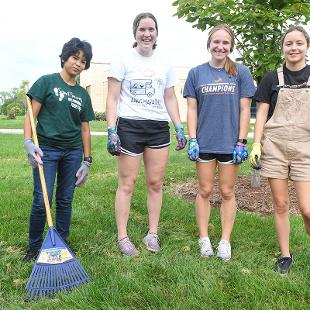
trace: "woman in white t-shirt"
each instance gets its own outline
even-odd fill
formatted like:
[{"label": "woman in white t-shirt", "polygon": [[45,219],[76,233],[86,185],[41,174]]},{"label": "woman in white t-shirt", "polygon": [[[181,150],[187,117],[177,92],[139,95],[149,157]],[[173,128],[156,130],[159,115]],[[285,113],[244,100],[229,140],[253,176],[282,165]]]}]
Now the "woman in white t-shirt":
[{"label": "woman in white t-shirt", "polygon": [[108,151],[113,155],[118,155],[118,187],[115,202],[115,210],[118,233],[118,245],[122,254],[128,256],[138,255],[139,251],[128,237],[127,230],[131,199],[142,158],[144,163],[146,184],[148,193],[147,200],[149,219],[149,231],[142,241],[150,252],[157,252],[161,249],[157,233],[162,203],[162,187],[168,159],[170,140],[169,123],[169,116],[175,127],[178,144],[176,150],[180,150],[184,148],[187,142],[184,134],[184,130],[181,124],[178,106],[174,88],[177,82],[176,74],[170,64],[166,63],[155,50],[158,31],[157,19],[150,13],[140,13],[133,21],[133,33],[136,40],[132,49],[117,62],[112,64],[108,76],[108,92],[106,110],[106,114],[108,126]]}]

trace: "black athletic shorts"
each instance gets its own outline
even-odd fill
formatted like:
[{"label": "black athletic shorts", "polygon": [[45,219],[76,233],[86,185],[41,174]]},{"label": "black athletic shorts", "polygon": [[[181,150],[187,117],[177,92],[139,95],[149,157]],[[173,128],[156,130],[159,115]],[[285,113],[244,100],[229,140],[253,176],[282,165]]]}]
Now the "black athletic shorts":
[{"label": "black athletic shorts", "polygon": [[233,163],[233,154],[226,154],[208,153],[199,153],[199,156],[198,161],[201,162],[209,162],[215,160],[216,160],[220,163],[224,164],[228,164]]},{"label": "black athletic shorts", "polygon": [[150,148],[157,149],[163,148],[170,145],[170,137],[169,126],[168,121],[140,120],[136,120],[123,118],[119,118],[117,125],[117,132],[120,138],[121,144],[121,152],[128,155],[133,156],[137,156],[142,155],[146,147]]}]

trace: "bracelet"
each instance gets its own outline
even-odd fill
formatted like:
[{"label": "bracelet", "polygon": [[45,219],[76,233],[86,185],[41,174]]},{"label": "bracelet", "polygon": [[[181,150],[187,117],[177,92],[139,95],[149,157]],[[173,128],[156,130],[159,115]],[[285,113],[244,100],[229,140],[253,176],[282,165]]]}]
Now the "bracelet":
[{"label": "bracelet", "polygon": [[243,139],[239,138],[237,141],[238,144],[238,142],[243,144],[246,145],[247,143],[247,139]]}]

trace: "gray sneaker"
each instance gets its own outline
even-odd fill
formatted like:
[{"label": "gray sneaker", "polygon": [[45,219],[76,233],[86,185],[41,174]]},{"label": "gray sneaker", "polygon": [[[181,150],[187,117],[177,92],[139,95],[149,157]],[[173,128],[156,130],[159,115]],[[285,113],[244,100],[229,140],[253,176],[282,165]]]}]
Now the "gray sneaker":
[{"label": "gray sneaker", "polygon": [[143,243],[147,246],[145,247],[150,251],[155,253],[159,251],[160,249],[160,242],[159,237],[155,234],[148,233],[143,239]]},{"label": "gray sneaker", "polygon": [[117,242],[118,244],[118,246],[121,252],[124,256],[134,256],[139,254],[139,252],[135,246],[130,240],[128,237],[125,237]]},{"label": "gray sneaker", "polygon": [[221,240],[219,243],[217,250],[217,257],[223,260],[224,261],[229,261],[231,258],[231,246],[229,241],[225,240]]}]

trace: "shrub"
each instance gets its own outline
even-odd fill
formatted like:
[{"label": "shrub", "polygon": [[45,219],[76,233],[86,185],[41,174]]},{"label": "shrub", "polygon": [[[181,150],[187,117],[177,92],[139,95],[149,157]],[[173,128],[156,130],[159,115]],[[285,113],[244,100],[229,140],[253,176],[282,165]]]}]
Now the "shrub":
[{"label": "shrub", "polygon": [[20,105],[16,104],[10,104],[7,108],[7,115],[8,119],[16,119],[16,116],[19,115],[23,115],[23,111]]},{"label": "shrub", "polygon": [[106,121],[106,116],[105,112],[95,112],[95,119],[98,121]]}]

